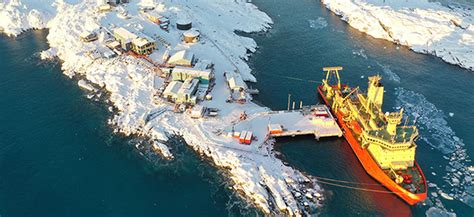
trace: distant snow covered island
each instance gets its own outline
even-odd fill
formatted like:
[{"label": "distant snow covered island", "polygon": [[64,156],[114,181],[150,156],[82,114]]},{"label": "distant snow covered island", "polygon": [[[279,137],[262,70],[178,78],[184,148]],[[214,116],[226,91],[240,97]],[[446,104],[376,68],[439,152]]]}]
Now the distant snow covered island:
[{"label": "distant snow covered island", "polygon": [[385,39],[395,43],[407,46],[411,49],[416,52],[435,55],[441,58],[446,62],[460,66],[474,71],[474,23],[473,10],[459,7],[446,7],[437,2],[425,0],[411,0],[407,1],[393,0],[321,0],[326,7],[338,15],[351,26],[376,38]]},{"label": "distant snow covered island", "polygon": [[[59,0],[7,0],[0,4],[0,28],[6,35],[15,36],[28,29],[50,29],[47,38],[50,48],[40,54],[43,59],[59,58],[62,62],[62,70],[67,76],[77,79],[80,87],[98,95],[106,92],[115,114],[110,123],[117,127],[117,131],[129,135],[142,135],[150,138],[151,148],[168,159],[173,159],[172,150],[165,144],[171,134],[179,134],[195,150],[211,159],[215,165],[227,171],[234,189],[266,214],[285,214],[298,216],[311,213],[319,207],[323,198],[321,189],[314,178],[285,165],[274,154],[271,146],[272,140],[262,137],[265,133],[249,122],[242,123],[243,118],[251,120],[259,114],[268,113],[270,109],[251,103],[250,91],[244,81],[256,81],[246,61],[250,54],[258,47],[253,39],[237,35],[235,31],[251,32],[266,31],[273,21],[255,6],[245,0]],[[259,137],[257,142],[252,134],[243,130],[249,130]],[[278,131],[280,126],[271,125]]]}]

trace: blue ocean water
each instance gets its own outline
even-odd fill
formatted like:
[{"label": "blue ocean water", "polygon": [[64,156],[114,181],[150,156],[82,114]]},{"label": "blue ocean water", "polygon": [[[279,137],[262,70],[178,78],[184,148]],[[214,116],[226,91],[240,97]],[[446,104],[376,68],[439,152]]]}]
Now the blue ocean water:
[{"label": "blue ocean water", "polygon": [[[15,39],[0,36],[0,216],[9,216],[243,216],[260,215],[257,211],[244,203],[226,186],[226,176],[198,156],[178,139],[170,144],[177,159],[168,163],[152,155],[144,157],[135,150],[134,145],[142,142],[140,138],[124,138],[113,133],[106,123],[111,116],[105,104],[88,100],[85,92],[78,88],[75,81],[63,76],[57,63],[43,63],[37,57],[37,52],[48,48],[45,42],[46,31],[30,31]],[[253,35],[260,48],[250,61],[259,83],[253,85],[261,91],[257,100],[274,109],[286,109],[287,94],[291,93],[294,100],[309,104],[317,102],[315,87],[322,76],[321,67],[331,65],[344,65],[343,80],[352,85],[365,87],[367,76],[377,72],[384,77],[386,91],[384,110],[391,110],[401,100],[395,89],[399,87],[423,97],[422,105],[429,102],[443,112],[446,123],[464,143],[469,154],[473,153],[471,144],[474,140],[472,135],[474,116],[473,73],[445,63],[438,58],[414,53],[385,41],[374,39],[353,29],[314,0],[289,1],[279,0],[254,0],[255,4],[272,17],[275,23],[271,31],[264,35]],[[278,140],[278,149],[287,163],[313,175],[376,184],[362,169],[343,139],[327,139],[316,142],[311,136],[303,138]],[[352,215],[375,216],[425,216],[426,206],[409,207],[394,196],[354,191],[323,185],[328,198],[321,212],[323,216],[348,216]],[[440,151],[432,148],[424,141],[419,141],[417,158],[429,180],[440,185],[445,183],[441,177],[447,162]],[[474,216],[474,210],[461,202],[442,200],[447,209],[455,211],[460,216]],[[426,128],[421,133],[435,144],[439,132]],[[435,119],[439,113],[429,111],[427,116]]]},{"label": "blue ocean water", "polygon": [[177,160],[168,163],[156,156],[151,161],[138,154],[134,146],[141,139],[125,138],[112,133],[112,129],[105,124],[110,116],[106,104],[90,101],[76,83],[62,74],[58,63],[43,63],[39,60],[37,52],[47,49],[46,39],[47,31],[29,31],[14,39],[0,36],[0,216],[5,217],[34,216],[179,216],[226,216],[230,213],[250,215],[256,211],[240,207],[240,201],[226,185],[224,177],[180,141],[171,144]]},{"label": "blue ocean water", "polygon": [[[436,146],[448,144],[453,141],[453,133],[463,141],[467,155],[474,154],[472,145],[474,137],[471,133],[474,129],[474,112],[473,106],[474,75],[471,71],[447,64],[440,59],[429,55],[417,54],[404,47],[398,46],[386,41],[375,39],[350,27],[338,17],[325,8],[319,1],[309,0],[293,1],[271,0],[257,0],[253,2],[273,18],[275,24],[269,34],[254,36],[260,48],[249,61],[259,82],[253,86],[261,90],[257,100],[273,109],[286,109],[289,92],[298,106],[300,100],[305,104],[313,104],[318,100],[315,88],[323,77],[322,66],[343,66],[342,79],[344,83],[366,89],[368,76],[378,74],[382,75],[385,87],[384,110],[391,110],[400,105],[411,105],[408,114],[415,111],[422,117],[417,121],[421,136],[417,143],[417,160],[423,169],[428,180],[439,185],[445,191],[451,188],[442,178],[448,161],[443,158],[442,149],[431,148],[427,141]],[[304,138],[278,140],[279,149],[288,163],[312,175],[372,184],[376,184],[364,171],[344,140],[333,139],[316,142],[312,137]],[[322,184],[327,191],[329,198],[322,212],[324,216],[346,216],[352,214],[367,216],[424,216],[427,207],[419,206],[410,207],[394,196],[343,189]],[[461,202],[441,199],[447,210],[452,210],[460,216],[474,216],[474,209]]]}]

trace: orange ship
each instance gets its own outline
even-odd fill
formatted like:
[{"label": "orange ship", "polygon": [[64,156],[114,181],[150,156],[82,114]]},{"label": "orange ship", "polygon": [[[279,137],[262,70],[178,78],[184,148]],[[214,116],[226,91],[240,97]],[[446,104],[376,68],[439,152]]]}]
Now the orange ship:
[{"label": "orange ship", "polygon": [[[403,108],[399,112],[383,113],[381,109],[383,100],[384,88],[380,82],[381,76],[370,76],[367,94],[360,93],[358,88],[352,88],[340,83],[339,71],[343,67],[325,67],[326,78],[322,80],[322,85],[318,86],[318,91],[324,102],[331,110],[342,130],[346,139],[365,170],[368,174],[410,205],[413,205],[426,199],[427,195],[427,188],[424,174],[415,160],[416,140],[418,133],[416,126],[407,126],[408,118],[405,119],[404,125],[400,125],[403,118]],[[334,84],[329,84],[332,80]]]}]

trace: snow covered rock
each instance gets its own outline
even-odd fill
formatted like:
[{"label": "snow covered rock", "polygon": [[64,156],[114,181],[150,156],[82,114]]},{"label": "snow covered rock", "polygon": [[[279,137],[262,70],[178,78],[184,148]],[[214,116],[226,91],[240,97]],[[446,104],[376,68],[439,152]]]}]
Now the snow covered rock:
[{"label": "snow covered rock", "polygon": [[[254,32],[270,29],[271,19],[254,5],[243,0],[222,0],[218,1],[196,0],[132,1],[108,12],[99,12],[96,0],[79,1],[75,0],[8,0],[0,5],[0,26],[6,34],[15,35],[32,28],[49,28],[47,39],[51,48],[41,53],[42,59],[60,58],[63,73],[71,77],[78,75],[82,80],[77,83],[84,88],[99,87],[106,93],[116,115],[108,122],[118,128],[115,130],[126,135],[138,135],[148,137],[155,142],[155,149],[165,157],[173,158],[165,142],[170,134],[179,135],[196,151],[210,159],[218,167],[228,172],[233,188],[265,213],[300,215],[307,213],[307,208],[303,204],[313,207],[320,206],[319,200],[303,197],[296,198],[293,192],[318,192],[322,191],[313,178],[285,165],[268,148],[271,144],[243,147],[216,132],[231,125],[243,111],[249,115],[268,110],[250,102],[244,105],[224,103],[229,91],[223,75],[224,71],[236,71],[246,80],[255,81],[250,69],[245,61],[248,51],[254,52],[257,47],[256,42],[251,38],[240,36],[234,31]],[[154,67],[143,59],[124,54],[107,58],[103,53],[109,49],[106,44],[108,33],[118,26],[129,28],[152,37],[160,42],[157,49],[150,57],[157,56],[161,57],[166,50],[190,50],[200,59],[211,60],[214,65],[216,83],[212,91],[212,100],[202,102],[203,106],[219,109],[219,116],[209,120],[193,119],[184,114],[172,113],[173,106],[156,97],[156,84],[163,84],[163,78],[156,76]],[[142,5],[155,6],[155,10],[168,16],[172,23],[180,17],[185,17],[193,20],[193,26],[201,31],[201,42],[190,45],[181,43],[180,32],[172,24],[169,32],[165,32],[142,16],[138,10]],[[99,40],[88,42],[82,42],[79,35],[84,32],[96,32],[99,36]],[[131,19],[122,19],[117,16],[118,10],[127,12]],[[305,180],[304,185],[293,180]]]},{"label": "snow covered rock", "polygon": [[341,16],[343,20],[353,27],[374,37],[388,40],[398,44],[404,45],[416,52],[430,54],[440,57],[446,62],[460,66],[474,71],[474,19],[472,10],[457,8],[451,8],[445,7],[438,3],[425,0],[410,1],[388,0],[322,0],[328,9]]}]

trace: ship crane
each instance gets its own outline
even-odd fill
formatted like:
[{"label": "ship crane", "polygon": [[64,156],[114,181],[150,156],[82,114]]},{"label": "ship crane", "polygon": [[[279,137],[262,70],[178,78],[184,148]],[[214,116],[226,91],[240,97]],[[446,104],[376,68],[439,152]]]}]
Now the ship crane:
[{"label": "ship crane", "polygon": [[358,91],[359,87],[354,88],[346,97],[344,97],[342,101],[344,102],[346,100],[354,93],[357,91]]},{"label": "ship crane", "polygon": [[322,82],[325,83],[327,86],[327,83],[331,77],[332,76],[334,76],[336,78],[337,84],[338,89],[341,89],[341,85],[339,73],[339,70],[343,70],[343,67],[339,66],[335,67],[323,67],[323,71],[327,72],[326,73],[326,79]]}]

